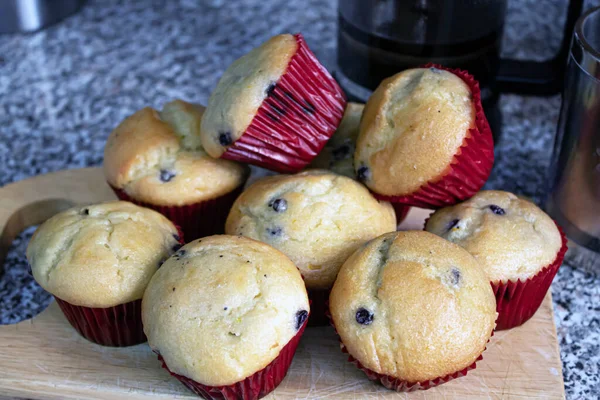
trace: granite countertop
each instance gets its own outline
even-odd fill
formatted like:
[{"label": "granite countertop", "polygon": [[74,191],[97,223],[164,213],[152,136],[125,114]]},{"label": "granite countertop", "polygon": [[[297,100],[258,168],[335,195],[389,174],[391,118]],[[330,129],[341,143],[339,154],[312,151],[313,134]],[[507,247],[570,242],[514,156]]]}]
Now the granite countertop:
[{"label": "granite countertop", "polygon": [[[230,2],[224,0],[136,1],[91,1],[76,15],[55,26],[36,34],[0,36],[0,164],[2,185],[51,171],[101,164],[104,142],[111,129],[126,116],[147,105],[158,106],[173,98],[205,103],[220,74],[229,63],[273,34],[284,32],[303,32],[314,53],[329,66],[334,66],[336,28],[336,1],[249,0]],[[504,116],[502,139],[496,148],[497,161],[487,187],[509,190],[540,200],[545,192],[546,176],[560,104],[559,96],[544,98],[503,95],[499,103]],[[600,392],[600,278],[565,265],[560,269],[552,288],[567,398],[592,398]],[[511,0],[509,6],[503,50],[509,56],[543,59],[551,55],[559,45],[565,6],[564,1]],[[47,306],[51,298],[28,276],[24,252],[34,228],[30,228],[17,238],[6,262],[6,273],[0,280],[0,323],[13,323],[37,314]]]}]

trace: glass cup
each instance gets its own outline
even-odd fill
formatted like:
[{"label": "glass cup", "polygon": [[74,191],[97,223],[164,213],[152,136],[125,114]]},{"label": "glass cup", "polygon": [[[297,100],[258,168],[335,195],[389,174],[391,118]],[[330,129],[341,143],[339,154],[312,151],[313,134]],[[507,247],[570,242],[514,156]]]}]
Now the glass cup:
[{"label": "glass cup", "polygon": [[581,16],[576,24],[567,65],[562,104],[552,160],[550,180],[551,186],[546,204],[547,210],[565,231],[569,239],[569,249],[566,260],[569,264],[600,274],[600,6],[591,9]]}]

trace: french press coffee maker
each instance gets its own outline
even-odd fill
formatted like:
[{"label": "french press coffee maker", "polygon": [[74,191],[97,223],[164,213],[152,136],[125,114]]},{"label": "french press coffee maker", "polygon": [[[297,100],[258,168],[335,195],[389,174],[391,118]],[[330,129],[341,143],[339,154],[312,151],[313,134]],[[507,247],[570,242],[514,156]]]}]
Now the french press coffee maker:
[{"label": "french press coffee maker", "polygon": [[497,106],[499,94],[505,92],[534,95],[548,95],[559,93],[562,88],[565,64],[573,27],[581,11],[583,0],[570,0],[561,48],[553,59],[543,62],[500,59],[500,46],[504,25],[507,0],[339,0],[338,65],[336,76],[351,100],[365,102],[382,80],[402,70],[432,62],[455,68],[467,69],[481,83],[483,108],[496,136],[499,131],[500,115]]}]

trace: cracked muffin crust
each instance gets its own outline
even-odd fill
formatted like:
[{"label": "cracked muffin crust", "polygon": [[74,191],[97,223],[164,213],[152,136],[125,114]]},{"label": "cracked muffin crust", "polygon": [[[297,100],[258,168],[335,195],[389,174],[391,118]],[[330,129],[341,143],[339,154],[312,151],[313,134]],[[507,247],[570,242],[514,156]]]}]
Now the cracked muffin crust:
[{"label": "cracked muffin crust", "polygon": [[250,171],[247,166],[228,160],[214,159],[207,154],[200,143],[200,124],[203,117],[204,107],[178,100],[165,104],[162,110],[158,111],[148,107],[138,111],[123,121],[109,136],[104,152],[104,172],[109,185],[122,190],[134,200],[161,206],[182,206],[213,199],[226,194],[243,185]]},{"label": "cracked muffin crust", "polygon": [[463,247],[475,257],[492,282],[502,282],[524,280],[532,277],[555,260],[562,245],[561,235],[554,221],[534,204],[511,193],[500,191],[481,191],[465,202],[441,209],[432,214],[427,223],[425,229]]},{"label": "cracked muffin crust", "polygon": [[376,200],[364,186],[350,178],[322,170],[312,170],[293,175],[281,175],[261,179],[246,189],[234,203],[226,222],[226,233],[246,236],[269,244],[286,254],[300,270],[309,289],[329,289],[333,283],[340,267],[347,257],[363,243],[382,234],[396,229],[396,220],[393,208],[389,203]]},{"label": "cracked muffin crust", "polygon": [[28,246],[26,254],[36,281],[46,290],[58,298],[74,305],[98,308],[107,308],[141,299],[148,283],[163,261],[179,248],[180,239],[176,227],[160,213],[125,202],[117,201],[73,208],[53,216],[37,229]]},{"label": "cracked muffin crust", "polygon": [[364,104],[354,103],[347,103],[341,123],[338,128],[327,143],[323,149],[311,164],[310,168],[318,168],[327,169],[339,174],[355,179],[356,177],[353,165],[353,160],[356,142],[359,132],[359,126],[364,107]]},{"label": "cracked muffin crust", "polygon": [[337,331],[348,352],[365,367],[380,374],[387,375],[409,382],[422,382],[460,371],[474,363],[483,351],[491,335],[496,317],[496,303],[489,281],[473,257],[463,249],[428,232],[409,231],[385,234],[367,243],[354,253],[343,265],[330,295],[330,312]]},{"label": "cracked muffin crust", "polygon": [[165,262],[149,284],[142,302],[142,319],[150,347],[161,355],[171,371],[208,386],[221,386],[236,383],[264,368],[279,355],[280,351],[297,333],[308,317],[309,304],[305,287],[297,268],[284,254],[265,244],[248,238],[224,235],[217,235],[196,240],[186,245]]},{"label": "cracked muffin crust", "polygon": [[453,73],[432,67],[411,69],[399,73],[383,81],[368,101],[364,110],[354,156],[354,166],[357,177],[376,193],[387,196],[401,196],[408,195],[416,191],[427,182],[436,180],[444,174],[471,128],[475,127],[475,110],[471,90],[464,81]]}]

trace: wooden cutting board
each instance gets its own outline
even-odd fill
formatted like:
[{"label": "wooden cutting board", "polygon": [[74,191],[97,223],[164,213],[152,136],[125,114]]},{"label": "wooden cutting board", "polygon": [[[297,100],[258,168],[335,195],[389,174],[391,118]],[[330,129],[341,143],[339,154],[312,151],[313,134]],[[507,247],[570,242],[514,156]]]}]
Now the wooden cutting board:
[{"label": "wooden cutting board", "polygon": [[[364,374],[346,361],[347,357],[341,353],[336,336],[330,327],[308,328],[299,346],[293,363],[284,382],[265,399],[380,399],[486,399],[564,398],[564,388],[550,292],[542,306],[531,320],[519,328],[495,333],[476,368],[464,377],[426,391],[409,393],[395,393],[367,380]],[[161,368],[155,356],[145,344],[127,348],[108,348],[93,344],[80,337],[69,325],[56,304],[52,303],[45,311],[32,319],[14,325],[0,326],[0,398],[37,399],[190,399],[197,398]],[[0,256],[3,260],[7,247],[22,229],[41,222],[57,212],[74,205],[115,199],[97,167],[58,172],[15,183],[0,189],[0,225],[2,229]],[[421,229],[429,211],[413,209],[400,229]]]}]

